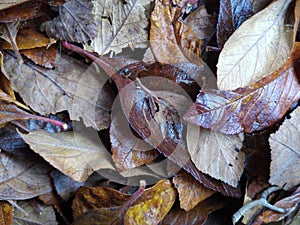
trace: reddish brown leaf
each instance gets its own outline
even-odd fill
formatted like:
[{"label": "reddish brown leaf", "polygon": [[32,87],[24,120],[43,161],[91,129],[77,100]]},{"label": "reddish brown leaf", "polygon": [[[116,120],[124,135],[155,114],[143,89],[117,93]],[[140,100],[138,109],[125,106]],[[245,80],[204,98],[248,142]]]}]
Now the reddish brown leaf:
[{"label": "reddish brown leaf", "polygon": [[110,128],[110,139],[112,146],[112,157],[118,170],[121,171],[125,171],[129,169],[137,167],[142,165],[151,163],[152,161],[156,159],[159,155],[158,151],[154,150],[148,143],[134,136],[127,122],[123,123],[126,121],[126,117],[123,114],[119,113],[114,116]]},{"label": "reddish brown leaf", "polygon": [[252,225],[258,225],[265,224],[282,220],[287,216],[290,214],[296,213],[299,209],[300,199],[300,189],[298,188],[292,195],[282,199],[275,203],[274,205],[281,208],[286,210],[286,213],[282,214],[274,211],[272,210],[267,210],[262,213],[255,221]]},{"label": "reddish brown leaf", "polygon": [[200,91],[196,101],[184,116],[186,121],[199,126],[229,134],[235,134],[243,132],[252,132],[261,130],[272,125],[282,118],[292,104],[300,98],[300,87],[297,74],[300,69],[300,44],[296,43],[293,52],[285,65],[273,73],[263,78],[250,86],[243,88],[239,88],[233,91],[224,91],[216,90]]},{"label": "reddish brown leaf", "polygon": [[22,50],[21,53],[25,55],[26,57],[30,59],[37,64],[43,66],[47,68],[53,68],[55,65],[56,56],[57,52],[57,46],[53,45],[49,48],[44,47],[31,49],[26,50]]},{"label": "reddish brown leaf", "polygon": [[173,182],[179,194],[180,206],[184,210],[188,211],[192,209],[199,203],[203,201],[209,197],[215,192],[207,188],[198,182],[189,174],[183,171],[179,171],[173,178]]},{"label": "reddish brown leaf", "polygon": [[11,225],[13,222],[13,212],[14,210],[13,207],[10,205],[11,204],[5,201],[0,201],[0,224],[3,225]]},{"label": "reddish brown leaf", "polygon": [[[159,82],[154,82],[154,77],[145,77],[142,81],[147,83],[146,87],[139,79],[133,80],[119,72],[114,73],[115,69],[104,57],[98,58],[90,53],[64,42],[64,46],[79,53],[83,54],[93,60],[102,67],[109,74],[116,84],[120,94],[120,99],[123,111],[133,129],[145,140],[166,156],[172,161],[194,176],[198,181],[202,183],[207,187],[219,192],[225,195],[238,197],[241,194],[239,189],[234,188],[220,181],[214,179],[200,172],[191,161],[186,149],[184,141],[182,138],[182,132],[183,126],[181,122],[181,116],[189,103],[189,98],[183,90],[179,89],[177,85],[168,81],[164,78],[157,78]],[[139,67],[134,67],[133,74],[137,74],[141,71],[147,71],[146,68],[140,65]],[[156,85],[159,83],[164,87],[163,91],[156,91]]]},{"label": "reddish brown leaf", "polygon": [[168,215],[167,213],[167,215],[162,222],[162,225],[181,225],[185,224],[192,225],[201,225],[205,223],[209,214],[225,206],[225,202],[219,198],[213,197],[212,197],[200,203],[194,208],[191,210],[187,212],[183,210],[178,207],[172,209]]},{"label": "reddish brown leaf", "polygon": [[231,35],[242,23],[253,15],[253,11],[251,6],[249,0],[237,1],[239,0],[221,0],[220,3],[220,9],[218,21],[217,32],[217,36],[218,46],[222,49],[225,43]]}]

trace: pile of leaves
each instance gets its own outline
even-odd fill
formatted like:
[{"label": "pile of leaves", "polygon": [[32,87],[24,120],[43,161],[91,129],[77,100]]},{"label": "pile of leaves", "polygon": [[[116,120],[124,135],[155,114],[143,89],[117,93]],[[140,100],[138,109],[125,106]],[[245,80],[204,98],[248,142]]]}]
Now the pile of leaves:
[{"label": "pile of leaves", "polygon": [[298,103],[300,96],[300,45],[298,35],[298,26],[300,18],[300,0],[293,0],[210,0],[116,0],[112,1],[96,0],[21,0],[15,1],[3,0],[0,5],[0,48],[1,52],[0,97],[0,224],[174,224],[229,224],[233,223],[258,225],[280,221],[285,224],[298,224],[300,220],[298,214],[300,203],[300,147],[300,110]]}]

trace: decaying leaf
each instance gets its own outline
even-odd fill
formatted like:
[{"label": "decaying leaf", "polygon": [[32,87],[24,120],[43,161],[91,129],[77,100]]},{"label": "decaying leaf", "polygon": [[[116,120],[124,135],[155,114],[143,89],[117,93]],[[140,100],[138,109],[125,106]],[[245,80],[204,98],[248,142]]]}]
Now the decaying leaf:
[{"label": "decaying leaf", "polygon": [[256,13],[262,10],[271,2],[273,1],[271,0],[248,0],[251,5],[252,9],[253,9],[254,13]]},{"label": "decaying leaf", "polygon": [[151,163],[152,161],[156,159],[159,155],[158,151],[154,150],[148,143],[136,137],[132,132],[127,122],[123,123],[126,121],[126,117],[123,114],[119,113],[114,116],[110,128],[110,139],[112,147],[111,152],[112,150],[112,157],[116,166],[119,171],[125,171],[129,169],[137,167],[142,165]]},{"label": "decaying leaf", "polygon": [[13,221],[13,217],[14,209],[8,202],[4,201],[0,201],[0,224],[3,225],[11,225]]},{"label": "decaying leaf", "polygon": [[299,211],[300,197],[300,189],[298,188],[292,195],[284,198],[276,202],[274,205],[283,209],[287,212],[282,214],[269,209],[265,211],[260,215],[256,219],[252,224],[255,225],[267,224],[272,222],[276,222],[284,219],[285,217],[290,216],[294,217],[297,212]]},{"label": "decaying leaf", "polygon": [[148,39],[148,33],[146,29],[149,23],[146,17],[147,12],[145,11],[149,9],[151,0],[137,0],[115,1],[109,1],[93,0],[94,8],[93,12],[99,25],[98,24],[96,38],[92,41],[91,46],[86,46],[86,48],[93,52],[96,52],[101,55],[105,54],[111,51],[119,53],[123,50],[121,49],[129,46],[132,49],[145,47],[148,45],[145,43]]},{"label": "decaying leaf", "polygon": [[176,191],[169,180],[161,180],[156,184],[152,187],[145,190],[141,197],[136,200],[133,204],[127,211],[124,216],[124,224],[127,225],[142,224],[140,225],[147,224],[158,224],[165,216],[169,211],[173,205],[175,201],[177,195]]},{"label": "decaying leaf", "polygon": [[40,129],[39,131],[35,131],[28,134],[21,134],[22,137],[32,150],[41,155],[43,158],[60,171],[75,180],[81,182],[85,181],[95,170],[101,169],[114,169],[113,163],[109,154],[104,148],[100,141],[97,142],[98,139],[93,132],[77,135],[76,132],[53,133],[49,133]]},{"label": "decaying leaf", "polygon": [[270,139],[271,153],[272,160],[271,162],[270,183],[282,187],[287,190],[299,184],[300,182],[300,173],[299,169],[300,157],[300,151],[299,147],[298,142],[300,135],[300,126],[299,122],[300,116],[300,109],[298,108],[293,112],[291,114],[291,119],[286,119],[279,129],[276,133],[271,135]]},{"label": "decaying leaf", "polygon": [[[155,57],[159,62],[166,63],[179,63],[192,62],[202,67],[202,61],[200,57],[201,47],[201,39],[198,38],[194,30],[193,29],[197,26],[193,27],[188,25],[184,25],[179,19],[181,9],[182,8],[178,7],[179,0],[175,0],[175,4],[170,0],[156,0],[154,9],[151,15],[150,40],[151,48],[153,53]],[[205,7],[201,10],[206,13]],[[199,27],[196,28],[200,31]],[[200,18],[204,20],[204,18]]]},{"label": "decaying leaf", "polygon": [[35,63],[44,67],[48,68],[52,68],[55,66],[57,51],[57,46],[53,45],[52,46],[48,48],[44,47],[31,49],[23,50],[20,52]]},{"label": "decaying leaf", "polygon": [[1,152],[0,157],[0,198],[6,200],[16,199],[19,200],[32,198],[37,196],[43,194],[50,192],[52,188],[48,174],[49,170],[51,169],[46,163],[36,160],[32,157],[23,157],[14,156]]},{"label": "decaying leaf", "polygon": [[178,207],[173,207],[170,212],[166,216],[162,222],[162,225],[181,225],[185,224],[194,225],[200,225],[204,224],[207,219],[208,216],[213,212],[223,207],[224,207],[225,203],[222,199],[212,196],[212,197],[200,203],[194,208],[191,210],[187,212],[183,210]]},{"label": "decaying leaf", "polygon": [[240,151],[243,144],[243,135],[228,135],[213,131],[208,130],[189,124],[188,129],[187,138],[188,150],[195,165],[201,172],[208,174],[213,177],[222,181],[234,187],[238,186],[239,179],[243,172],[245,155]]},{"label": "decaying leaf", "polygon": [[1,10],[14,6],[15,6],[19,4],[31,1],[32,0],[13,0],[15,1],[9,0],[4,0],[1,2],[0,9]]},{"label": "decaying leaf", "polygon": [[200,91],[196,101],[184,116],[185,121],[205,128],[219,131],[228,134],[235,134],[243,132],[252,132],[260,130],[270,126],[282,118],[292,104],[300,98],[300,85],[297,76],[300,64],[300,44],[296,43],[293,51],[288,60],[281,68],[249,86],[231,91],[212,90]]},{"label": "decaying leaf", "polygon": [[59,10],[59,16],[55,18],[51,21],[44,22],[41,26],[41,30],[46,32],[49,37],[56,38],[62,40],[66,40],[72,42],[77,42],[85,44],[90,40],[96,37],[97,27],[97,23],[92,13],[93,5],[90,1],[86,0],[74,1],[67,1],[67,2],[61,6],[58,6]]},{"label": "decaying leaf", "polygon": [[280,0],[274,2],[265,9],[256,14],[241,25],[227,41],[219,57],[217,76],[218,74],[218,87],[222,90],[231,90],[249,85],[255,82],[264,76],[276,70],[284,64],[288,58],[292,48],[292,32],[284,26],[285,15],[291,1],[292,0]]},{"label": "decaying leaf", "polygon": [[108,127],[110,123],[110,112],[114,97],[114,94],[109,85],[105,85],[107,78],[104,73],[98,72],[93,65],[89,67],[82,63],[62,54],[57,55],[54,70],[41,67],[30,62],[23,63],[22,65],[18,65],[17,61],[11,54],[7,53],[4,59],[5,62],[2,68],[3,73],[9,78],[15,91],[19,93],[27,105],[37,112],[43,115],[53,114],[67,109],[72,120],[78,120],[81,116],[86,126],[91,126],[97,129],[103,129]]},{"label": "decaying leaf", "polygon": [[191,175],[183,171],[179,171],[173,178],[173,182],[179,194],[180,206],[180,207],[186,211],[190,211],[191,210],[199,203],[203,201],[209,197],[215,192],[207,188],[194,179]]},{"label": "decaying leaf", "polygon": [[39,225],[56,225],[59,223],[56,221],[56,217],[55,212],[52,206],[50,206],[44,205],[35,200],[31,200],[27,201],[18,201],[17,203],[27,214],[27,215],[20,211],[16,210],[15,209],[14,218],[13,216],[14,221],[13,224],[24,225],[32,224]]},{"label": "decaying leaf", "polygon": [[249,0],[238,1],[236,0],[221,0],[220,3],[220,9],[218,21],[217,31],[217,35],[218,47],[222,49],[225,43],[232,34],[242,23],[253,15],[253,10],[249,1]]}]

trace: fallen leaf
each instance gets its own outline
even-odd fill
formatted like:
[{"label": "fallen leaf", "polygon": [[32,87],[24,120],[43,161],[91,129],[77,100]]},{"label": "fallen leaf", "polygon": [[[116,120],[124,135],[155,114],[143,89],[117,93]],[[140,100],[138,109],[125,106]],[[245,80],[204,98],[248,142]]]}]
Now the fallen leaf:
[{"label": "fallen leaf", "polygon": [[[34,23],[27,23],[25,27],[25,24],[19,31],[15,34],[13,33],[12,35],[15,39],[15,43],[18,48],[18,50],[32,49],[34,48],[50,46],[52,44],[56,42],[56,41],[48,37],[44,34],[39,31]],[[12,47],[14,47],[10,40],[6,38],[4,39],[8,42],[1,42],[0,47],[2,49],[15,49]]]},{"label": "fallen leaf", "polygon": [[256,13],[262,10],[271,2],[273,1],[271,0],[249,0],[249,1],[254,12],[255,13]]},{"label": "fallen leaf", "polygon": [[196,101],[184,116],[184,120],[191,123],[205,128],[214,130],[229,134],[236,134],[244,131],[249,133],[261,130],[272,125],[282,118],[292,104],[300,98],[300,88],[296,74],[299,70],[300,50],[300,45],[296,43],[294,49],[287,62],[281,68],[249,86],[231,91],[214,90],[200,91]]},{"label": "fallen leaf", "polygon": [[277,185],[287,190],[299,184],[300,182],[300,172],[298,168],[300,161],[300,150],[298,144],[298,140],[300,136],[300,127],[299,123],[300,113],[300,109],[298,108],[290,114],[291,119],[286,119],[275,134],[271,134],[270,138],[271,154],[272,162],[271,160],[270,174],[270,178],[269,182],[274,185]]},{"label": "fallen leaf", "polygon": [[109,1],[93,0],[94,8],[93,14],[94,13],[98,23],[96,38],[92,42],[90,46],[85,46],[90,52],[96,52],[101,55],[109,53],[111,51],[116,53],[116,54],[121,52],[123,48],[130,47],[131,49],[147,47],[148,33],[146,29],[149,24],[146,16],[149,9],[151,0],[137,0],[115,1]]},{"label": "fallen leaf", "polygon": [[37,160],[34,158],[24,157],[14,156],[1,152],[0,157],[0,198],[3,200],[16,200],[29,199],[37,196],[43,194],[50,192],[52,188],[50,180],[48,173],[51,168],[45,163]]},{"label": "fallen leaf", "polygon": [[84,183],[82,182],[78,182],[67,176],[57,170],[53,170],[50,174],[50,175],[53,180],[54,187],[57,194],[65,201],[69,200],[75,193],[78,189],[80,187],[84,185]]},{"label": "fallen leaf", "polygon": [[295,43],[296,39],[296,38],[299,26],[300,18],[300,1],[298,0],[296,0],[294,11],[295,19],[294,27],[293,36],[293,40]]},{"label": "fallen leaf", "polygon": [[93,172],[102,168],[109,169],[114,169],[110,154],[106,150],[99,140],[97,143],[98,138],[95,133],[91,132],[88,134],[87,132],[83,133],[70,132],[56,133],[49,133],[43,130],[39,130],[26,134],[20,134],[27,144],[29,144],[31,149],[42,156],[43,158],[61,172],[69,176],[73,179],[79,182],[84,182]]},{"label": "fallen leaf", "polygon": [[244,135],[228,135],[213,131],[208,130],[189,124],[187,134],[187,140],[188,150],[195,165],[200,171],[224,182],[234,187],[237,187],[244,168],[244,164],[245,154],[241,150],[243,143]]},{"label": "fallen leaf", "polygon": [[217,31],[217,38],[218,46],[221,50],[222,49],[225,43],[232,34],[242,23],[253,15],[253,10],[250,4],[249,0],[238,1],[236,0],[221,0],[220,3],[220,11],[218,20]]},{"label": "fallen leaf", "polygon": [[93,13],[92,14],[93,4],[89,1],[85,0],[77,1],[70,1],[70,0],[61,6],[58,6],[59,16],[55,18],[51,21],[44,22],[41,26],[41,30],[46,32],[49,37],[56,38],[60,40],[66,40],[72,42],[76,42],[86,44],[90,40],[96,37],[97,27],[97,22],[95,21]]},{"label": "fallen leaf", "polygon": [[44,47],[31,49],[26,50],[22,50],[21,53],[31,60],[36,64],[40,65],[47,68],[53,68],[55,65],[56,58],[57,52],[57,46],[53,45],[49,48]]},{"label": "fallen leaf", "polygon": [[222,90],[231,90],[249,85],[255,82],[264,76],[276,70],[284,64],[287,60],[292,48],[292,34],[290,30],[285,28],[284,22],[286,12],[291,1],[289,0],[280,0],[274,2],[265,9],[251,17],[240,26],[227,41],[219,57],[217,76],[218,76],[218,87]]},{"label": "fallen leaf", "polygon": [[1,10],[11,7],[16,6],[16,5],[31,1],[32,0],[14,0],[16,1],[8,0],[4,0],[1,2],[0,9]]},{"label": "fallen leaf", "polygon": [[223,207],[224,207],[225,203],[222,199],[214,197],[210,197],[212,198],[207,199],[199,204],[191,210],[187,212],[183,210],[178,207],[173,207],[163,220],[161,224],[164,225],[181,225],[185,224],[194,225],[200,225],[204,224],[210,214],[215,211]]},{"label": "fallen leaf", "polygon": [[108,79],[103,72],[97,72],[97,68],[92,65],[89,67],[82,63],[62,54],[56,55],[56,61],[54,70],[41,67],[30,62],[26,62],[19,66],[16,59],[8,53],[4,58],[5,63],[2,69],[3,73],[9,78],[15,91],[19,93],[26,104],[30,106],[35,111],[43,115],[55,114],[64,110],[68,110],[71,120],[78,120],[82,117],[86,126],[91,126],[97,129],[104,129],[109,126],[111,117],[110,112],[114,97],[113,91],[108,84],[105,84]]},{"label": "fallen leaf", "polygon": [[180,206],[180,207],[186,211],[188,211],[192,210],[195,206],[209,197],[215,192],[207,188],[194,179],[191,175],[183,171],[179,171],[173,178],[173,182],[179,194]]},{"label": "fallen leaf", "polygon": [[42,3],[41,1],[23,0],[3,0],[2,2],[1,0],[0,11],[0,21],[3,22],[12,22],[29,20],[39,16],[42,14],[42,8],[41,10]]},{"label": "fallen leaf", "polygon": [[14,209],[8,202],[4,201],[0,201],[0,224],[3,225],[11,225],[13,221],[13,217]]},{"label": "fallen leaf", "polygon": [[35,200],[30,200],[28,201],[18,201],[17,204],[29,215],[26,215],[22,212],[18,210],[15,210],[14,216],[14,220],[13,224],[24,225],[32,224],[39,225],[56,225],[59,223],[56,221],[56,217],[55,212],[52,206],[47,206],[42,204]]},{"label": "fallen leaf", "polygon": [[[183,30],[184,35],[180,33],[183,23],[178,20],[180,15],[181,9],[177,4],[181,1],[177,0],[174,2],[170,0],[155,0],[155,6],[151,14],[150,39],[150,43],[152,51],[157,61],[168,64],[176,63],[180,63],[191,62],[196,64],[202,67],[202,61],[200,57],[201,47],[201,40],[196,37],[196,35],[190,26],[186,26]],[[169,56],[171,52],[172,57]]]},{"label": "fallen leaf", "polygon": [[251,224],[255,225],[268,224],[266,223],[276,222],[282,220],[290,214],[294,213],[298,211],[299,211],[300,197],[300,192],[299,187],[292,195],[284,198],[276,202],[274,205],[283,209],[287,212],[282,214],[269,209],[265,210],[262,214],[258,216],[254,222]]},{"label": "fallen leaf", "polygon": [[[225,195],[234,196],[240,196],[240,190],[216,180],[200,172],[191,161],[184,142],[182,138],[182,131],[183,127],[180,115],[185,112],[190,100],[185,91],[179,88],[177,84],[168,81],[168,79],[156,77],[143,77],[143,81],[147,83],[147,87],[138,79],[131,81],[131,74],[133,74],[132,78],[136,78],[141,71],[148,70],[144,65],[133,63],[134,67],[128,70],[129,74],[125,73],[125,69],[115,73],[115,64],[120,62],[112,60],[111,62],[104,57],[97,57],[82,49],[67,43],[62,43],[66,48],[75,51],[88,57],[100,66],[109,74],[116,84],[119,91],[121,105],[124,113],[133,129],[144,139],[180,167],[184,169],[195,177],[198,181],[202,183],[207,187],[220,192]],[[156,89],[157,84],[161,91],[151,91]],[[176,172],[178,171],[178,166]]]},{"label": "fallen leaf", "polygon": [[[116,166],[119,171],[125,171],[129,169],[137,167],[145,164],[149,164],[157,158],[159,154],[155,149],[146,142],[134,136],[128,124],[124,115],[119,113],[114,116],[110,128],[110,139],[112,147],[111,152],[112,150],[112,157]],[[123,122],[126,121],[126,123]]]},{"label": "fallen leaf", "polygon": [[141,197],[136,200],[133,204],[127,211],[124,216],[124,225],[142,224],[140,225],[147,224],[158,224],[165,216],[169,211],[173,205],[175,201],[177,195],[176,191],[169,180],[161,180],[156,184],[152,187],[145,190]]}]

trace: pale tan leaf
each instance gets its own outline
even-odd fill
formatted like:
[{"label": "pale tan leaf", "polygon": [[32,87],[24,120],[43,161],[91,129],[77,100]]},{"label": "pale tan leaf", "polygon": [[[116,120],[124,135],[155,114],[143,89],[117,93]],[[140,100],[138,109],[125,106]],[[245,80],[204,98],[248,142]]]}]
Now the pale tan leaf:
[{"label": "pale tan leaf", "polygon": [[55,212],[52,206],[49,206],[42,204],[35,200],[31,200],[27,201],[18,201],[17,204],[29,215],[27,215],[20,211],[16,209],[13,218],[14,220],[12,225],[27,225],[31,224],[38,225],[57,225],[56,217]]},{"label": "pale tan leaf", "polygon": [[271,149],[271,159],[272,157],[271,166],[270,179],[269,181],[271,184],[280,186],[287,190],[291,188],[300,183],[300,172],[299,168],[300,162],[300,149],[299,145],[300,135],[300,108],[297,108],[291,115],[291,119],[286,119],[279,129],[276,133],[271,135],[270,140],[269,138]]},{"label": "pale tan leaf", "polygon": [[15,6],[19,4],[31,1],[32,0],[2,0],[0,4],[0,10],[2,10],[10,7]]},{"label": "pale tan leaf", "polygon": [[237,187],[239,179],[243,172],[245,155],[240,150],[242,146],[243,139],[243,135],[228,135],[200,128],[200,127],[189,124],[188,125],[187,142],[188,146],[188,150],[195,165],[201,172],[208,174],[213,177],[222,181],[234,187]]},{"label": "pale tan leaf", "polygon": [[233,34],[226,43],[220,55],[217,67],[218,67],[218,88],[224,90],[232,90],[240,87],[244,87],[253,83],[264,76],[276,70],[284,64],[287,60],[292,48],[292,32],[284,26],[285,14],[291,1],[292,0],[279,0],[274,2],[265,9],[255,15],[243,23]]},{"label": "pale tan leaf", "polygon": [[209,197],[214,193],[216,193],[212,190],[207,188],[196,180],[191,175],[187,173],[182,170],[182,171],[178,172],[173,178],[173,182],[179,194],[180,206],[180,207],[186,211],[188,211],[192,209],[199,203],[203,201]]},{"label": "pale tan leaf", "polygon": [[94,8],[94,13],[98,22],[98,33],[96,38],[92,41],[91,46],[85,46],[89,51],[96,52],[101,55],[112,51],[116,53],[120,53],[123,50],[121,49],[130,46],[132,49],[140,47],[146,47],[145,43],[148,39],[148,32],[145,30],[149,23],[146,16],[146,9],[149,9],[149,7],[151,0],[127,0],[126,2],[122,1],[111,1],[93,0]]},{"label": "pale tan leaf", "polygon": [[43,162],[40,162],[32,158],[12,156],[8,154],[2,152],[0,155],[0,198],[5,200],[6,199],[17,199],[19,200],[32,198],[45,193],[52,191],[50,180],[48,173],[51,169],[48,165]]},{"label": "pale tan leaf", "polygon": [[81,182],[85,181],[94,171],[101,169],[114,169],[113,163],[110,155],[101,143],[95,135],[98,134],[94,132],[85,132],[84,134],[76,132],[51,133],[41,130],[27,134],[20,134],[25,141],[25,142],[29,144],[32,150],[41,155],[43,158],[60,171],[75,180]]},{"label": "pale tan leaf", "polygon": [[55,114],[64,110],[68,110],[71,120],[78,120],[82,117],[86,126],[91,126],[97,129],[103,129],[108,127],[110,123],[110,111],[114,96],[112,89],[105,83],[108,79],[104,72],[98,71],[92,64],[89,68],[84,64],[77,61],[72,58],[62,54],[57,54],[55,65],[55,69],[46,69],[28,61],[19,66],[15,57],[8,53],[4,55],[4,64],[2,70],[6,77],[11,81],[13,89],[20,94],[25,103],[31,107],[35,111],[43,115]]}]

